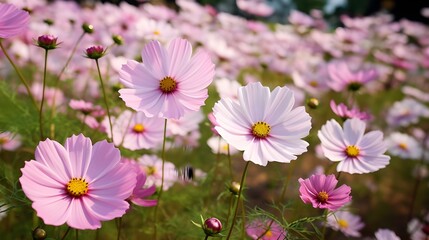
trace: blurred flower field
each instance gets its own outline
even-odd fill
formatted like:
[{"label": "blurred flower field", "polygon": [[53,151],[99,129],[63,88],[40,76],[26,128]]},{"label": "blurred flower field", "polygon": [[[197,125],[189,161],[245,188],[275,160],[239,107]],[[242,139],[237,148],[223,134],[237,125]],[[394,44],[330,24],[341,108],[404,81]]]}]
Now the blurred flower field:
[{"label": "blurred flower field", "polygon": [[[178,9],[146,3],[138,7],[123,3],[117,5],[99,3],[81,6],[71,1],[8,0],[0,6],[0,239],[326,239],[429,240],[428,176],[429,146],[429,26],[407,20],[395,21],[387,14],[356,18],[341,16],[341,27],[332,28],[318,9],[308,13],[292,11],[284,24],[263,21],[274,11],[263,1],[236,1],[240,10],[254,17],[247,19],[219,11],[208,5],[204,6],[190,0],[177,0]],[[429,17],[427,8],[421,13]]]}]

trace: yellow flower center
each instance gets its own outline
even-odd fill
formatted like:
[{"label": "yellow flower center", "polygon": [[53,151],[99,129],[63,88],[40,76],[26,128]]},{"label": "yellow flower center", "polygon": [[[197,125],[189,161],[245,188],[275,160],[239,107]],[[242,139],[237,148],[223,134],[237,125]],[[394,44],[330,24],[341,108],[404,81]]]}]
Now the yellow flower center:
[{"label": "yellow flower center", "polygon": [[135,124],[133,128],[133,131],[136,133],[142,133],[145,129],[143,125],[138,123],[139,124]]},{"label": "yellow flower center", "polygon": [[67,187],[66,189],[69,195],[73,197],[80,197],[88,193],[88,184],[85,179],[81,178],[73,178],[67,183],[66,187]]},{"label": "yellow flower center", "polygon": [[359,148],[353,145],[349,146],[348,145],[345,151],[347,155],[347,156],[352,157],[357,157],[359,154],[360,153]]},{"label": "yellow flower center", "polygon": [[225,144],[220,148],[226,152],[228,151],[229,147],[229,145],[227,144]]},{"label": "yellow flower center", "polygon": [[156,30],[152,33],[157,36],[160,35],[160,31]]},{"label": "yellow flower center", "polygon": [[347,228],[349,224],[348,223],[347,221],[343,219],[339,219],[337,222],[340,228]]},{"label": "yellow flower center", "polygon": [[319,202],[324,203],[326,203],[328,199],[329,195],[324,191],[322,191],[318,193],[317,198],[319,201]]},{"label": "yellow flower center", "polygon": [[156,168],[152,166],[148,166],[147,168],[146,166],[146,174],[149,175],[154,175],[156,172]]},{"label": "yellow flower center", "polygon": [[176,81],[172,78],[168,76],[164,78],[160,81],[160,88],[163,93],[170,93],[176,90],[177,86],[177,85]]},{"label": "yellow flower center", "polygon": [[314,87],[318,87],[318,85],[319,85],[317,81],[313,80],[314,81],[310,81],[309,84],[310,86]]},{"label": "yellow flower center", "polygon": [[398,147],[405,151],[409,150],[408,149],[408,148],[407,144],[403,143],[401,143],[397,145],[399,146]]},{"label": "yellow flower center", "polygon": [[254,124],[253,123],[252,129],[252,133],[255,137],[260,138],[266,138],[268,135],[271,129],[270,125],[264,122],[260,121],[259,121]]},{"label": "yellow flower center", "polygon": [[2,138],[0,138],[0,145],[7,143],[9,141],[8,138],[4,137]]},{"label": "yellow flower center", "polygon": [[273,235],[272,231],[269,229],[268,229],[264,235],[264,236],[268,237],[272,237]]}]

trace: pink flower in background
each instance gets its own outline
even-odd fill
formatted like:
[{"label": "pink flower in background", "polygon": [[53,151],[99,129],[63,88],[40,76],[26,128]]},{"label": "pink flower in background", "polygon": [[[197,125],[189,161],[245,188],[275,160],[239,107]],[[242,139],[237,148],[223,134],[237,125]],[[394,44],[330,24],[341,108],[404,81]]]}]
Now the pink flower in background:
[{"label": "pink flower in background", "polygon": [[11,4],[0,4],[0,38],[8,38],[19,35],[24,32],[27,28],[29,23],[30,17],[28,12],[17,8],[17,7]]},{"label": "pink flower in background", "polygon": [[[155,185],[159,188],[161,186],[162,176],[162,159],[161,159],[155,155],[144,155],[138,159],[138,163],[143,170],[146,174],[147,178],[146,182],[146,186],[151,187],[149,186]],[[164,167],[164,180],[163,191],[168,190],[178,179],[177,171],[173,163],[166,161]]]},{"label": "pink flower in background", "polygon": [[393,132],[386,138],[386,142],[388,147],[388,151],[391,155],[406,159],[413,159],[417,160],[423,158],[423,153],[422,144],[418,140],[411,136],[403,133],[397,132]]},{"label": "pink flower in background", "polygon": [[101,106],[97,105],[93,105],[93,103],[91,102],[87,102],[83,100],[79,100],[71,99],[69,103],[70,108],[77,110],[81,112],[86,115],[91,113],[94,112],[98,112],[103,111],[103,114],[101,115],[104,115],[104,111]]},{"label": "pink flower in background", "polygon": [[152,41],[146,45],[142,52],[143,63],[139,63],[133,60],[129,60],[122,68],[120,72],[120,80],[127,87],[119,90],[120,96],[125,102],[127,106],[132,108],[137,111],[142,111],[148,117],[157,117],[178,119],[188,112],[197,111],[204,103],[208,96],[208,92],[207,88],[213,80],[214,72],[214,65],[208,55],[203,52],[197,52],[192,58],[192,46],[187,40],[181,39],[173,39],[167,48],[162,47],[159,41]]},{"label": "pink flower in background", "polygon": [[167,135],[172,136],[176,135],[185,136],[189,134],[191,132],[195,131],[199,129],[199,124],[204,120],[204,116],[202,112],[203,111],[194,111],[196,112],[191,112],[187,113],[181,118],[177,120],[178,119],[172,119],[168,121],[167,128]]},{"label": "pink flower in background", "polygon": [[343,129],[339,123],[334,120],[329,120],[318,132],[318,136],[320,140],[324,155],[331,161],[338,161],[337,170],[338,172],[342,171],[352,174],[358,173],[358,174],[374,172],[387,166],[390,161],[390,157],[384,154],[387,149],[387,144],[383,140],[383,133],[380,131],[372,131],[364,134],[366,126],[365,122],[356,118],[345,120],[344,127]]},{"label": "pink flower in background", "polygon": [[274,11],[274,9],[267,4],[265,0],[236,0],[236,3],[239,9],[245,12],[249,13],[253,15],[264,17],[272,15]]},{"label": "pink flower in background", "polygon": [[130,169],[135,169],[133,170],[137,173],[136,174],[137,181],[131,196],[129,198],[130,201],[136,205],[144,207],[151,207],[157,205],[157,200],[147,199],[149,197],[153,195],[156,191],[156,186],[154,185],[151,186],[146,188],[145,185],[147,177],[146,174],[136,161],[126,159],[122,159],[123,163],[130,165]]},{"label": "pink flower in background", "polygon": [[372,119],[372,117],[369,113],[365,112],[362,112],[357,108],[348,109],[348,108],[345,104],[341,103],[337,105],[334,100],[331,100],[330,103],[331,110],[338,116],[342,118],[344,120],[352,118],[357,118],[361,120],[368,120]]},{"label": "pink flower in background", "polygon": [[337,211],[332,214],[328,215],[327,220],[327,225],[336,231],[341,231],[345,236],[350,237],[360,237],[361,235],[360,230],[364,227],[364,223],[362,222],[360,217],[346,211]]},{"label": "pink flower in background", "polygon": [[213,134],[215,135],[219,135],[215,128],[215,127],[219,125],[218,124],[215,117],[214,116],[213,112],[210,112],[207,116],[208,119],[210,123],[210,128]]},{"label": "pink flower in background", "polygon": [[375,233],[376,240],[400,240],[400,238],[392,231],[388,229],[378,229]]},{"label": "pink flower in background", "polygon": [[269,161],[274,161],[288,163],[307,150],[308,143],[301,139],[309,134],[311,126],[311,118],[305,111],[303,106],[292,109],[294,105],[295,101],[293,93],[286,87],[277,87],[271,93],[269,88],[262,86],[260,82],[248,84],[247,86],[239,88],[238,93],[238,101],[227,98],[221,100],[214,105],[213,112],[215,117],[219,125],[215,127],[219,134],[231,145],[237,149],[244,152],[243,157],[245,161],[251,161],[256,164],[266,166]]},{"label": "pink flower in background", "polygon": [[[125,148],[132,150],[144,149],[148,149],[156,147],[162,143],[163,139],[164,120],[160,118],[156,117],[150,118],[146,117],[144,113],[140,112],[132,112],[127,110],[113,120],[113,127],[114,137],[113,141],[116,146],[121,146],[121,145]],[[108,120],[107,118],[102,122],[109,136],[111,136]]]},{"label": "pink flower in background", "polygon": [[354,72],[351,71],[348,66],[346,62],[340,62],[336,63],[332,63],[328,65],[328,71],[330,78],[327,83],[330,88],[337,92],[341,92],[344,90],[358,91],[363,85],[376,79],[378,75],[375,69],[361,70]]},{"label": "pink flower in background", "polygon": [[408,98],[403,99],[403,100],[395,102],[392,107],[388,111],[386,120],[391,126],[395,127],[400,126],[405,127],[414,124],[418,123],[421,117],[429,118],[429,108],[414,99]]},{"label": "pink flower in background", "polygon": [[246,232],[248,236],[252,239],[270,240],[285,239],[286,237],[286,231],[278,224],[274,220],[270,226],[270,222],[273,220],[269,219],[258,218],[251,221],[251,222],[246,225]]},{"label": "pink flower in background", "polygon": [[229,145],[226,141],[219,136],[213,136],[207,140],[207,144],[211,149],[214,154],[228,154],[228,149],[230,155],[233,155],[238,152],[234,147]]},{"label": "pink flower in background", "polygon": [[11,132],[5,131],[7,132],[1,132],[0,135],[0,151],[3,150],[13,151],[20,147],[22,143],[21,140],[21,136],[17,134]]},{"label": "pink flower in background", "polygon": [[311,203],[314,208],[318,208],[327,209],[331,211],[334,211],[342,207],[346,204],[350,202],[352,197],[350,195],[351,191],[350,187],[344,184],[337,188],[335,188],[338,182],[338,181],[333,174],[327,176],[325,175],[313,175],[309,178],[305,179],[300,178],[299,180],[300,186],[299,190],[300,196],[304,203]]},{"label": "pink flower in background", "polygon": [[104,140],[93,145],[90,139],[81,134],[67,139],[64,147],[57,142],[48,139],[38,144],[35,154],[35,160],[27,161],[21,170],[23,174],[19,180],[26,196],[33,202],[32,206],[36,211],[38,216],[44,220],[45,224],[59,226],[65,223],[74,229],[96,229],[101,227],[101,221],[106,221],[122,216],[129,207],[126,200],[131,194],[136,184],[136,174],[125,164],[120,163],[120,152],[111,144]]}]

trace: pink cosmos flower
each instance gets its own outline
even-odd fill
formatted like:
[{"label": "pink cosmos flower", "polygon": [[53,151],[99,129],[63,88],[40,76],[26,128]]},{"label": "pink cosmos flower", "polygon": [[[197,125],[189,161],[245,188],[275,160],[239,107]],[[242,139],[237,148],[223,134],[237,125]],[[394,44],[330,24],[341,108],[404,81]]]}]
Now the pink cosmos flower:
[{"label": "pink cosmos flower", "polygon": [[133,169],[136,173],[137,177],[137,181],[131,196],[128,199],[133,203],[136,205],[144,207],[151,207],[157,205],[157,200],[147,199],[145,198],[152,196],[156,191],[156,186],[154,185],[149,186],[151,187],[144,187],[146,182],[147,177],[146,174],[136,161],[125,159],[121,160],[126,164],[129,164],[131,169]]},{"label": "pink cosmos flower", "polygon": [[274,11],[274,9],[267,4],[265,0],[236,0],[236,3],[239,9],[248,13],[258,16],[264,17],[272,15]]},{"label": "pink cosmos flower", "polygon": [[[251,221],[251,222],[246,225],[246,232],[248,236],[252,239],[270,240],[285,239],[286,237],[286,232],[279,224],[274,221],[274,222],[270,223],[273,220],[269,219],[258,218]],[[271,223],[271,227],[270,224]]]},{"label": "pink cosmos flower", "polygon": [[388,151],[391,155],[400,157],[406,159],[413,159],[417,160],[423,158],[423,151],[421,143],[413,137],[409,135],[403,133],[397,132],[392,132],[386,140],[386,142],[388,147]]},{"label": "pink cosmos flower", "polygon": [[360,230],[365,226],[362,222],[360,217],[346,211],[337,211],[337,212],[327,216],[327,225],[336,231],[341,231],[345,236],[350,237],[360,237],[361,235]]},{"label": "pink cosmos flower", "polygon": [[[126,109],[120,116],[113,120],[113,127],[114,137],[113,141],[116,146],[120,146],[121,145],[125,148],[132,150],[145,149],[149,149],[158,146],[162,142],[163,138],[164,120],[160,118],[156,117],[150,118],[146,117],[144,113],[140,112],[134,113]],[[108,120],[107,118],[102,122],[110,138],[111,135]]]},{"label": "pink cosmos flower", "polygon": [[86,115],[91,113],[94,112],[103,112],[102,115],[104,115],[104,111],[101,106],[98,105],[94,106],[92,102],[87,102],[83,100],[79,100],[71,99],[69,103],[69,107],[75,110],[77,110],[81,112]]},{"label": "pink cosmos flower", "polygon": [[95,229],[101,227],[101,221],[106,221],[122,216],[129,207],[127,199],[131,194],[136,183],[136,174],[125,164],[120,163],[120,152],[111,144],[104,140],[93,145],[90,139],[81,134],[67,139],[64,147],[57,142],[48,139],[38,144],[35,154],[35,160],[27,161],[21,170],[23,174],[19,180],[26,196],[33,202],[32,206],[36,211],[38,216],[43,219],[46,224],[59,226],[65,223],[74,229]]},{"label": "pink cosmos flower", "polygon": [[377,72],[373,69],[356,71],[357,72],[352,72],[348,67],[347,63],[343,62],[337,63],[332,63],[328,65],[328,72],[331,79],[327,83],[330,88],[337,92],[340,92],[344,90],[350,90],[355,91],[359,89],[365,84],[376,79],[378,76]]},{"label": "pink cosmos flower", "polygon": [[338,116],[342,118],[344,120],[351,118],[357,118],[361,120],[369,120],[373,117],[368,113],[366,112],[362,112],[357,108],[348,109],[348,108],[345,104],[341,103],[337,105],[334,100],[331,100],[330,103],[331,110]]},{"label": "pink cosmos flower", "polygon": [[333,174],[327,176],[322,174],[320,175],[313,175],[309,178],[305,179],[299,178],[300,187],[299,189],[300,193],[300,197],[304,203],[311,203],[314,208],[319,208],[328,209],[334,211],[341,207],[350,202],[352,197],[350,195],[351,191],[350,187],[344,184],[337,188],[335,188],[338,182],[338,181]]},{"label": "pink cosmos flower", "polygon": [[238,101],[227,98],[221,100],[214,105],[213,112],[215,117],[219,125],[215,127],[219,134],[231,145],[237,149],[244,152],[243,157],[245,161],[251,161],[256,164],[266,166],[269,161],[283,162],[288,163],[307,150],[308,143],[301,139],[309,134],[311,126],[311,118],[305,111],[303,106],[292,109],[295,103],[294,94],[286,87],[277,87],[271,93],[269,88],[263,86],[259,83],[251,83],[244,87],[239,88],[238,93]]},{"label": "pink cosmos flower", "polygon": [[375,233],[376,240],[400,240],[400,238],[392,231],[388,229],[378,229]]},{"label": "pink cosmos flower", "polygon": [[388,111],[387,117],[386,119],[388,123],[392,126],[396,127],[397,126],[401,126],[405,127],[411,124],[415,124],[419,122],[421,116],[422,117],[429,118],[429,108],[423,104],[413,99],[409,98],[406,98],[402,100],[395,102],[392,107]]},{"label": "pink cosmos flower", "polygon": [[148,117],[156,117],[178,119],[188,112],[197,111],[204,103],[208,96],[208,92],[207,88],[213,80],[214,72],[214,65],[208,55],[201,51],[197,52],[192,58],[192,46],[187,40],[181,39],[173,39],[167,48],[162,47],[159,41],[152,41],[146,45],[142,52],[143,64],[130,60],[122,68],[120,72],[120,80],[127,88],[119,90],[120,96],[125,102],[127,106],[132,108],[137,111],[142,111]]},{"label": "pink cosmos flower", "polygon": [[385,142],[383,142],[383,133],[380,131],[372,131],[366,134],[364,134],[366,126],[365,122],[356,118],[345,120],[344,128],[343,130],[338,122],[332,119],[325,124],[318,133],[324,155],[331,161],[340,161],[337,167],[337,171],[341,171],[353,174],[358,173],[358,174],[374,172],[389,165],[390,157],[382,154],[387,151],[387,146]]},{"label": "pink cosmos flower", "polygon": [[9,38],[18,35],[22,33],[27,29],[30,18],[29,13],[26,11],[19,9],[15,6],[11,4],[0,4],[0,38]]},{"label": "pink cosmos flower", "polygon": [[[155,155],[144,155],[138,159],[137,159],[139,164],[145,173],[147,177],[146,186],[150,186],[155,185],[160,188],[162,179],[162,159],[161,159]],[[177,172],[175,167],[173,163],[166,161],[164,167],[164,181],[163,190],[165,191],[169,189],[178,179]]]},{"label": "pink cosmos flower", "polygon": [[1,132],[0,135],[0,151],[3,150],[13,151],[20,147],[22,143],[21,140],[21,136],[17,134],[15,134],[11,132],[5,131],[7,132]]},{"label": "pink cosmos flower", "polygon": [[230,155],[233,155],[238,152],[234,147],[229,145],[226,141],[219,136],[214,136],[210,138],[207,141],[208,146],[209,146],[214,154],[228,154],[228,149]]}]

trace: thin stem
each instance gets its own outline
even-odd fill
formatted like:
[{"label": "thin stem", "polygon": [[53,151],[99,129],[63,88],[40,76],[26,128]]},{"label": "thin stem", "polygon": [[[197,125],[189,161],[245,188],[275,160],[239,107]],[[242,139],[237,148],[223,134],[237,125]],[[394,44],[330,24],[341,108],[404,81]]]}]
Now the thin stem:
[{"label": "thin stem", "polygon": [[2,50],[4,54],[9,61],[12,66],[18,75],[18,76],[22,83],[24,85],[31,100],[36,109],[39,110],[39,108],[31,91],[28,84],[27,83],[22,74],[9,55],[3,45],[2,40],[1,38],[0,40],[0,47]]},{"label": "thin stem", "polygon": [[40,140],[44,140],[43,133],[43,109],[45,97],[46,80],[47,68],[48,50],[49,49],[45,49],[44,68],[43,83],[42,92],[42,96],[39,113],[39,120],[40,136]]},{"label": "thin stem", "polygon": [[227,144],[227,154],[229,166],[229,172],[231,180],[232,182],[233,178],[232,164],[231,160],[230,147],[230,146],[231,145]]},{"label": "thin stem", "polygon": [[339,171],[336,176],[336,178],[338,181],[341,175],[341,171]]},{"label": "thin stem", "polygon": [[122,221],[122,217],[120,217],[117,221],[117,227],[118,231],[117,236],[117,240],[121,239],[120,238],[121,233]]},{"label": "thin stem", "polygon": [[232,221],[231,226],[228,233],[227,240],[230,239],[237,215],[238,210],[238,206],[240,202],[240,200],[243,188],[244,188],[244,183],[247,171],[250,161],[247,161],[247,162],[244,169],[241,180],[240,185],[240,187],[239,191],[235,208],[234,215]]},{"label": "thin stem", "polygon": [[324,212],[324,223],[322,231],[322,240],[326,239],[325,238],[326,232],[327,220],[328,212],[327,208]]},{"label": "thin stem", "polygon": [[165,156],[165,152],[166,138],[167,124],[167,120],[166,118],[164,123],[163,142],[161,155],[162,163],[162,165],[161,186],[159,192],[158,198],[157,200],[157,204],[155,208],[154,230],[154,239],[156,240],[157,238],[157,226],[158,210],[160,203],[161,197],[163,192],[164,180],[164,174]]},{"label": "thin stem", "polygon": [[207,240],[209,236],[210,235],[206,235],[204,239],[205,240]]},{"label": "thin stem", "polygon": [[108,117],[110,129],[111,134],[110,135],[110,139],[112,142],[113,138],[113,130],[111,118],[110,112],[107,100],[105,89],[103,82],[102,76],[100,71],[99,62],[98,64],[98,59],[95,59],[96,64],[99,77],[102,91],[103,93],[103,98],[106,106],[106,110]]},{"label": "thin stem", "polygon": [[228,212],[226,220],[225,226],[228,226],[230,216],[231,212],[232,205],[233,205],[234,196],[232,193],[230,196],[230,201],[228,209]]},{"label": "thin stem", "polygon": [[75,229],[75,239],[78,240],[79,238],[78,229]]},{"label": "thin stem", "polygon": [[71,229],[71,227],[68,227],[66,231],[62,237],[61,240],[64,240],[67,235]]}]

